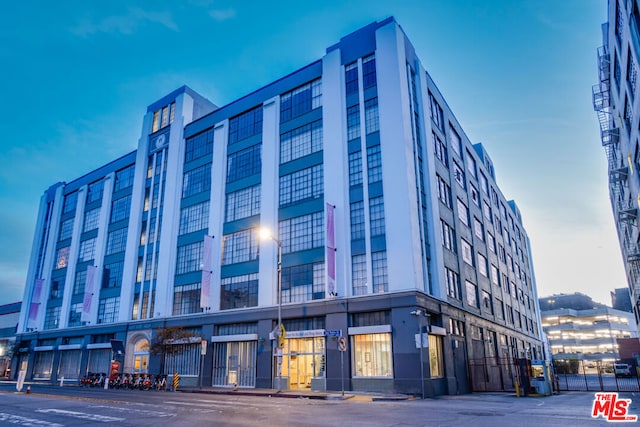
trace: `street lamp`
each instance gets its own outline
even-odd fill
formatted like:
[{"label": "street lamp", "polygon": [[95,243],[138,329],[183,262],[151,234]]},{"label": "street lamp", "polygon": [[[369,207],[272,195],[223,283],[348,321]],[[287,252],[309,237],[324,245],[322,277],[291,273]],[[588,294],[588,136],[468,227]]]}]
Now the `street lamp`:
[{"label": "street lamp", "polygon": [[277,269],[277,293],[278,315],[278,324],[276,329],[278,342],[277,358],[277,378],[278,376],[277,392],[281,392],[281,373],[283,340],[281,336],[284,330],[282,323],[282,302],[281,287],[282,253],[282,246],[281,241],[274,236],[270,229],[261,226],[259,232],[261,240],[271,240],[275,242],[278,248]]},{"label": "street lamp", "polygon": [[430,318],[430,314],[425,311],[421,309],[417,309],[409,313],[417,317],[418,317],[418,322],[420,342],[420,369],[421,375],[420,379],[422,399],[426,398],[425,397],[424,380],[424,373],[423,350],[424,346],[423,339],[422,320],[425,316],[428,320]]}]

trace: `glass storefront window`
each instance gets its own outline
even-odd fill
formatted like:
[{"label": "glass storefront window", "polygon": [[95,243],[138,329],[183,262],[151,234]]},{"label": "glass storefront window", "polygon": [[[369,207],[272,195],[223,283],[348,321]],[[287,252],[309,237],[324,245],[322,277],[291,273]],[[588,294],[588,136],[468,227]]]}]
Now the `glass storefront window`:
[{"label": "glass storefront window", "polygon": [[312,379],[325,377],[325,336],[317,336],[319,337],[295,338],[286,339],[283,352],[282,377],[289,377],[289,387],[296,389],[312,388]]},{"label": "glass storefront window", "polygon": [[33,373],[33,379],[50,379],[52,373],[54,353],[53,351],[38,351],[35,355],[35,359]]},{"label": "glass storefront window", "polygon": [[58,377],[63,377],[66,379],[78,379],[79,375],[81,352],[80,350],[66,350],[60,352],[60,359],[58,371]]},{"label": "glass storefront window", "polygon": [[231,386],[236,384],[240,387],[255,387],[256,375],[257,341],[238,341],[236,342],[222,342],[213,344],[213,352],[214,356],[212,385],[217,386]]},{"label": "glass storefront window", "polygon": [[371,334],[355,335],[351,337],[353,353],[353,377],[378,377],[389,378],[393,377],[391,337],[391,333],[375,333]]},{"label": "glass storefront window", "polygon": [[431,378],[440,378],[444,376],[443,361],[442,341],[442,337],[437,335],[428,335],[429,349],[429,357]]}]

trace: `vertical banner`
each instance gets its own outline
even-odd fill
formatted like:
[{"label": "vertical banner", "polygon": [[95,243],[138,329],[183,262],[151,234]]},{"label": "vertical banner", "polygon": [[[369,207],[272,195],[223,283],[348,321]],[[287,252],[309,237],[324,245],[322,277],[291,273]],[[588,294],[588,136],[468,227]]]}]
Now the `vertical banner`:
[{"label": "vertical banner", "polygon": [[30,304],[29,310],[29,314],[27,328],[37,328],[37,319],[39,310],[41,303],[41,298],[42,288],[45,280],[40,278],[35,280],[34,288]]},{"label": "vertical banner", "polygon": [[81,315],[81,322],[91,322],[91,310],[94,291],[94,287],[95,281],[97,274],[97,267],[90,264],[87,268],[85,287],[84,296]]},{"label": "vertical banner", "polygon": [[212,265],[212,258],[213,236],[205,235],[204,238],[203,250],[202,267],[201,289],[200,302],[200,307],[204,309],[210,308],[210,293],[211,287]]},{"label": "vertical banner", "polygon": [[327,292],[328,296],[337,296],[336,289],[336,257],[335,238],[334,215],[335,206],[328,203],[326,203],[325,211],[326,227],[326,236],[325,243],[326,241],[325,254],[325,265],[327,281]]}]

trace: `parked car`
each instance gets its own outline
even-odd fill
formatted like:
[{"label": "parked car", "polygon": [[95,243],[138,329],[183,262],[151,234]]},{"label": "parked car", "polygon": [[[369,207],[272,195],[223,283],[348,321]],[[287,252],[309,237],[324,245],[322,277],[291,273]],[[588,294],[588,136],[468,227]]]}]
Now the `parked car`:
[{"label": "parked car", "polygon": [[617,362],[615,363],[614,364],[614,371],[615,377],[629,377],[633,376],[633,367],[629,364],[627,363]]}]

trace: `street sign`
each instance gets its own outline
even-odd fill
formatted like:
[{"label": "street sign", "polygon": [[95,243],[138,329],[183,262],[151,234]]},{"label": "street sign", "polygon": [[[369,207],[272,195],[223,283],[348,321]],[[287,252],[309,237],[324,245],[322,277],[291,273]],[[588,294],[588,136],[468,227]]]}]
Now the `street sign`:
[{"label": "street sign", "polygon": [[325,336],[340,337],[342,336],[342,330],[325,330],[324,333]]},{"label": "street sign", "polygon": [[279,327],[278,342],[278,347],[283,348],[286,336],[286,330],[284,326],[284,324],[280,323]]},{"label": "street sign", "polygon": [[343,352],[346,351],[347,346],[347,342],[345,337],[339,337],[338,340],[338,347],[339,351]]}]

